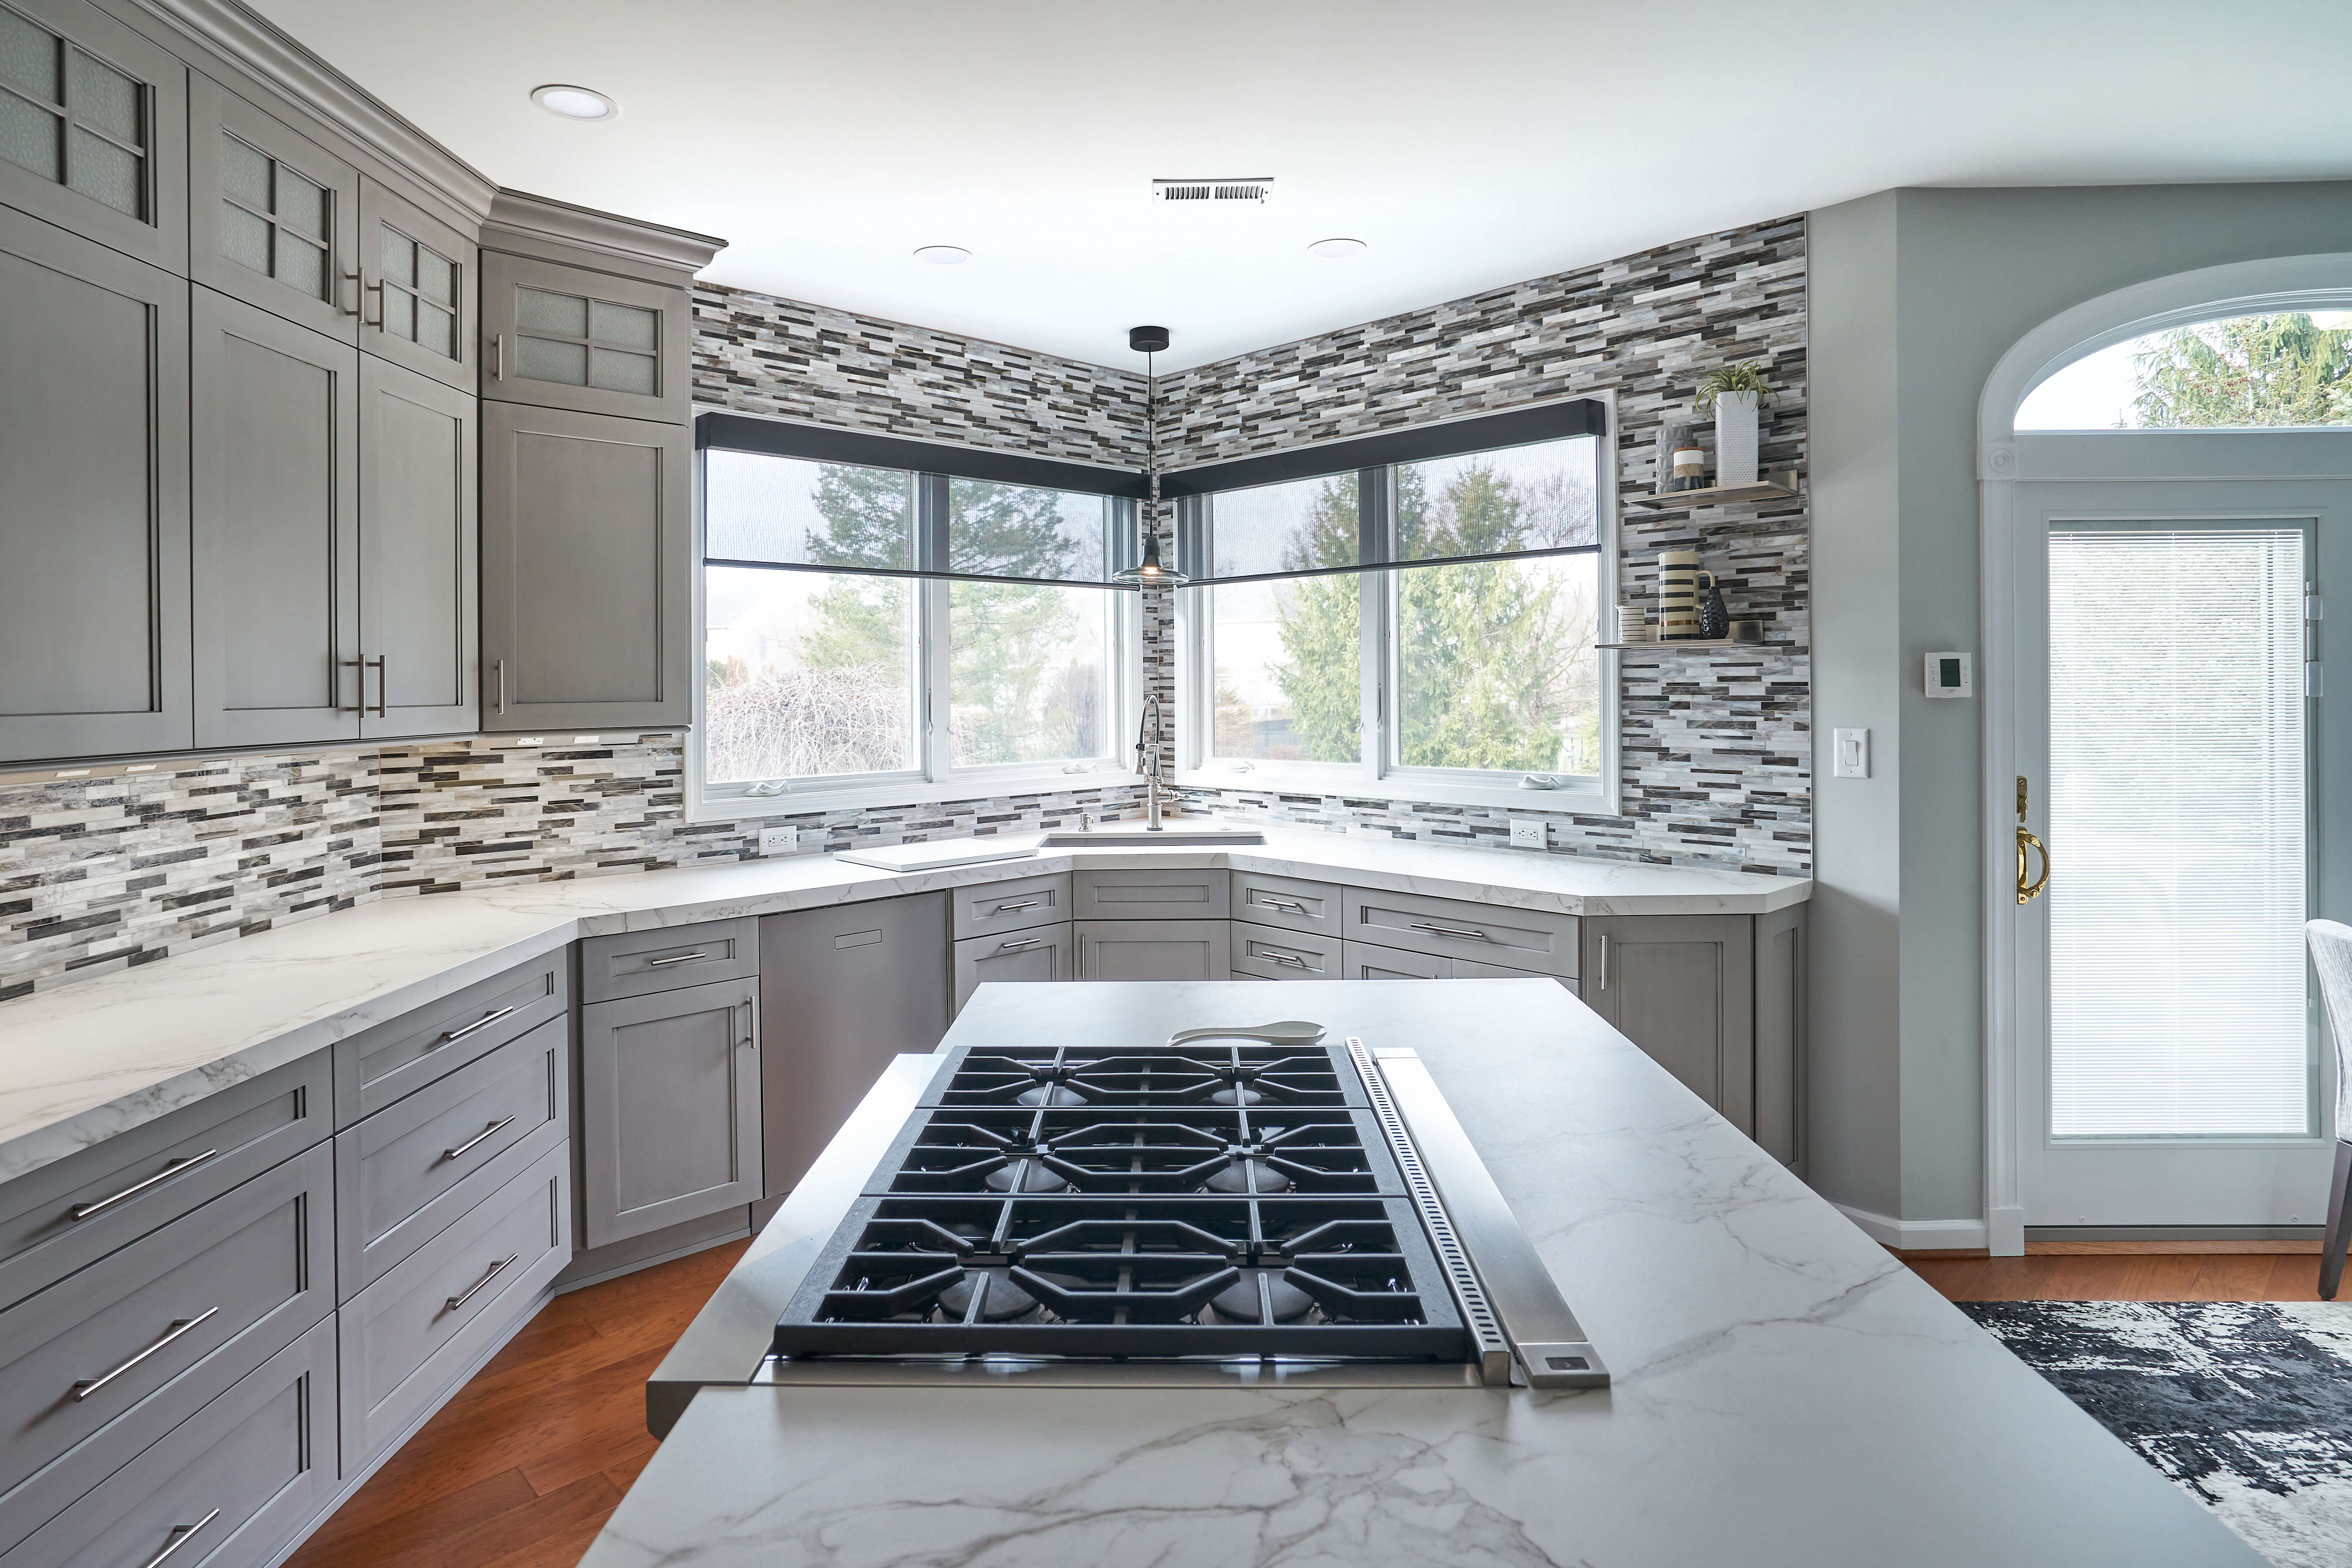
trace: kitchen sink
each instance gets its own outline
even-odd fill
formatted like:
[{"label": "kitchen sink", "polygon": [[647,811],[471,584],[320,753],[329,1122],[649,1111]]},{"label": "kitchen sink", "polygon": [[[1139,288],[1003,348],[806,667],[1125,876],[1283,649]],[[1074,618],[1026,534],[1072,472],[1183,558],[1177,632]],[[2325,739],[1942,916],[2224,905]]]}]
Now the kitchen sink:
[{"label": "kitchen sink", "polygon": [[1265,835],[1257,829],[1215,823],[1186,824],[1170,824],[1157,830],[1123,826],[1076,831],[1055,831],[1045,833],[1039,845],[1039,849],[1136,847],[1192,847],[1264,844]]}]

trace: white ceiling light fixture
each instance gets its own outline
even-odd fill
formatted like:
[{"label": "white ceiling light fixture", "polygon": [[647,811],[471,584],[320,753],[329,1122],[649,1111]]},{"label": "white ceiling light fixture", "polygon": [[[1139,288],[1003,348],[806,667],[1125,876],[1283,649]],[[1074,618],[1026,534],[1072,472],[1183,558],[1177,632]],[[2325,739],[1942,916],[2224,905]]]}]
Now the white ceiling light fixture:
[{"label": "white ceiling light fixture", "polygon": [[912,253],[915,259],[936,266],[950,266],[960,265],[971,259],[971,252],[963,247],[949,245],[933,245],[919,247]]},{"label": "white ceiling light fixture", "polygon": [[618,115],[617,104],[608,96],[586,88],[570,84],[546,84],[534,89],[530,95],[532,101],[548,111],[565,118],[582,121],[609,120]]},{"label": "white ceiling light fixture", "polygon": [[1360,239],[1346,237],[1330,237],[1313,242],[1307,247],[1309,254],[1321,258],[1347,258],[1361,255],[1368,247],[1367,243]]}]

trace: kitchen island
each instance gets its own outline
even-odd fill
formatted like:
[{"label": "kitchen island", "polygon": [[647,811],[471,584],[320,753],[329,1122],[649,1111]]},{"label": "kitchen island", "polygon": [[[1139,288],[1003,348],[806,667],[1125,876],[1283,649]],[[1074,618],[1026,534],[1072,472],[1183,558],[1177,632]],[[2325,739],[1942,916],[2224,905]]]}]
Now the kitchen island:
[{"label": "kitchen island", "polygon": [[[1607,1390],[1132,1385],[1114,1378],[1023,1386],[776,1385],[757,1381],[772,1326],[936,1064],[901,1058],[656,1373],[648,1403],[667,1439],[584,1560],[583,1568],[653,1565],[1240,1563],[1657,1564],[2260,1564],[2252,1551],[1580,1004],[1542,981],[1477,981],[1287,984],[1277,1010],[1380,1047],[1416,1048],[1613,1376]],[[983,987],[950,1040],[1152,1048],[1179,1028],[1265,1023],[1254,991],[1223,984]]]}]

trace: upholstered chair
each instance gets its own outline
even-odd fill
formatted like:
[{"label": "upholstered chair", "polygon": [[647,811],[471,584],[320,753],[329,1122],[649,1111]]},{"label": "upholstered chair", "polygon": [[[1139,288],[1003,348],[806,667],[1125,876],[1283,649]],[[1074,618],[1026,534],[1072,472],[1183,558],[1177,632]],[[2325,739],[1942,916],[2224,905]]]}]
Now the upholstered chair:
[{"label": "upholstered chair", "polygon": [[2337,1060],[2337,1091],[2335,1156],[2320,1268],[2319,1294],[2325,1300],[2336,1299],[2346,1260],[2347,1238],[2347,1199],[2352,1190],[2352,926],[2316,919],[2306,924],[2307,941],[2320,984]]}]

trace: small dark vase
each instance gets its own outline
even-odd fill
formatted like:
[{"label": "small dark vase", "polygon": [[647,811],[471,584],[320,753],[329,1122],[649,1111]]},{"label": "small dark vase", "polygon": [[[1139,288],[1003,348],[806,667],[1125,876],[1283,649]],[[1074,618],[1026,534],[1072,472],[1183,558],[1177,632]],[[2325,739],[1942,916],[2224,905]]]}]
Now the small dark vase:
[{"label": "small dark vase", "polygon": [[1700,595],[1699,613],[1699,637],[1704,639],[1722,639],[1729,637],[1730,624],[1727,610],[1718,586],[1711,576]]}]

